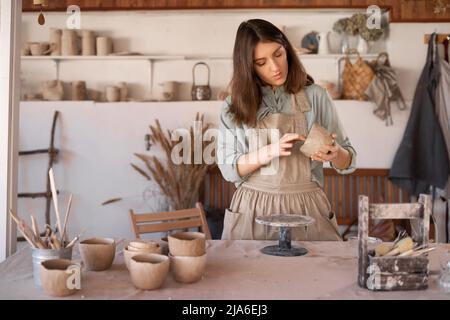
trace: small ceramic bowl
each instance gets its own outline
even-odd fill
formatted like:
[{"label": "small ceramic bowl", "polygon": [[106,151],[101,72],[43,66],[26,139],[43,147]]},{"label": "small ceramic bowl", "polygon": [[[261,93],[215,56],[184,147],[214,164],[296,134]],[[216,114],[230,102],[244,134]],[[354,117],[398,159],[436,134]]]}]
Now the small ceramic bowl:
[{"label": "small ceramic bowl", "polygon": [[188,283],[192,283],[200,280],[204,274],[206,267],[207,255],[206,253],[201,256],[176,256],[169,254],[170,259],[171,263],[171,269],[173,273],[174,277],[177,282]]},{"label": "small ceramic bowl", "polygon": [[128,246],[131,251],[140,250],[151,250],[153,251],[158,250],[159,246],[160,247],[158,243],[150,240],[146,241],[140,239],[136,239],[129,242]]},{"label": "small ceramic bowl", "polygon": [[163,255],[152,253],[146,254],[139,254],[132,257],[130,261],[130,269],[129,269],[132,282],[134,286],[140,289],[147,290],[152,290],[160,288],[163,284],[167,276],[169,269],[170,265],[170,261],[168,257]]},{"label": "small ceramic bowl", "polygon": [[102,271],[106,270],[110,268],[113,262],[115,256],[116,244],[114,239],[110,238],[90,238],[79,243],[79,251],[85,266],[87,270],[96,271]]},{"label": "small ceramic bowl", "polygon": [[174,256],[191,256],[195,257],[204,255],[206,251],[205,247],[206,239],[204,233],[196,232],[180,232],[168,236],[168,241],[169,249],[170,253]]},{"label": "small ceramic bowl", "polygon": [[52,259],[41,262],[40,269],[40,278],[42,287],[46,293],[52,296],[57,297],[62,297],[71,295],[75,293],[76,289],[69,286],[70,278],[73,273],[67,271],[69,267],[75,265],[71,260],[63,259]]},{"label": "small ceramic bowl", "polygon": [[130,267],[130,261],[132,257],[141,254],[154,253],[158,254],[162,254],[162,248],[158,243],[157,246],[153,247],[150,249],[142,249],[138,250],[134,249],[130,250],[131,246],[126,246],[123,251],[124,253],[124,258],[127,269],[131,268]]}]

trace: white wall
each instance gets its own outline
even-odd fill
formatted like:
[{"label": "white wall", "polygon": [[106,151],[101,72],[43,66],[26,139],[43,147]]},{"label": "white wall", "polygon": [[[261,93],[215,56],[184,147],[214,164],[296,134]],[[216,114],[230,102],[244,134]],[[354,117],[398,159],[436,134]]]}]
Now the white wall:
[{"label": "white wall", "polygon": [[[147,182],[130,167],[129,162],[136,162],[132,154],[136,152],[144,152],[144,136],[156,117],[165,128],[188,127],[197,111],[205,112],[207,121],[216,123],[220,101],[192,103],[184,102],[162,103],[96,104],[89,102],[35,102],[21,103],[20,150],[26,150],[48,146],[53,110],[58,109],[62,112],[57,132],[56,146],[62,148],[61,159],[55,166],[57,185],[62,190],[60,205],[65,206],[69,192],[74,193],[72,224],[69,231],[72,235],[82,228],[87,228],[87,234],[121,237],[132,237],[127,210],[133,208],[139,211],[147,208],[141,196]],[[241,21],[258,16],[287,27],[287,34],[294,45],[299,45],[302,36],[311,30],[330,30],[334,21],[341,17],[348,16],[353,12],[283,10],[234,11],[191,11],[82,13],[82,28],[114,36],[117,51],[137,51],[148,54],[193,55],[231,55],[236,29]],[[358,152],[358,166],[368,168],[389,168],[400,140],[410,111],[403,112],[393,109],[394,126],[386,127],[383,122],[372,115],[373,105],[337,101],[337,109],[347,131]],[[437,26],[440,32],[450,32],[450,24],[391,24],[389,39],[377,45],[388,50],[391,62],[398,72],[400,86],[407,100],[412,100],[416,83],[424,64],[426,47],[422,42],[423,34],[432,32]],[[149,72],[146,62],[117,61],[113,62],[79,62],[64,62],[61,66],[61,79],[65,81],[86,80],[89,87],[101,89],[107,84],[123,81],[132,82],[132,95],[136,98],[149,98],[148,82]],[[43,155],[32,158],[20,158],[19,191],[44,191],[47,157]],[[155,69],[155,83],[165,80],[183,81],[182,100],[190,100],[189,91],[192,81],[191,68],[196,61],[158,62]],[[23,18],[24,40],[43,41],[48,40],[48,27],[64,27],[64,15],[57,13],[47,14],[47,25],[41,28],[36,22],[37,14],[26,13]],[[23,65],[24,92],[35,90],[39,81],[54,78],[54,70],[51,62],[26,61]],[[211,81],[215,94],[228,83],[231,72],[231,60],[207,60],[212,72]],[[336,80],[336,61],[304,59],[304,64],[316,79]],[[19,200],[19,211],[25,218],[30,211],[44,217],[44,200]],[[101,202],[115,196],[129,196],[126,201],[102,207]]]}]

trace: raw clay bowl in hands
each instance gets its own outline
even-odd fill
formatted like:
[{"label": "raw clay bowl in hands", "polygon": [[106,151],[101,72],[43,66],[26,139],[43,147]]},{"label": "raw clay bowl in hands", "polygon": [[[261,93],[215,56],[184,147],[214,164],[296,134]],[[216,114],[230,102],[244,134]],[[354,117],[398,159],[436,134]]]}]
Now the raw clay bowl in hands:
[{"label": "raw clay bowl in hands", "polygon": [[317,152],[325,145],[333,145],[333,137],[326,129],[315,123],[314,123],[309,133],[307,138],[302,146],[301,145],[300,151],[308,157],[311,157]]}]

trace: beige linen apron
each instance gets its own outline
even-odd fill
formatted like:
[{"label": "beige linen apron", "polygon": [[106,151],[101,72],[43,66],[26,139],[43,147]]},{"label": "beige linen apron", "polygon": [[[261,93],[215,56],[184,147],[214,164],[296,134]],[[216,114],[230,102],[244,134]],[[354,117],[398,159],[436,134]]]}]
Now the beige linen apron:
[{"label": "beige linen apron", "polygon": [[[272,240],[278,239],[278,228],[261,225],[255,222],[255,217],[278,214],[299,214],[311,216],[315,219],[315,223],[307,228],[295,228],[291,230],[292,240],[341,240],[335,216],[331,211],[331,206],[324,192],[317,183],[311,180],[310,159],[299,151],[299,141],[293,146],[291,155],[278,158],[279,162],[278,171],[273,175],[261,175],[261,168],[254,172],[234,193],[230,206],[225,212],[224,227],[222,239],[263,240],[268,239]],[[270,129],[277,128],[280,132],[280,137],[287,133],[297,133],[306,136],[308,132],[307,121],[305,113],[310,110],[310,104],[303,90],[298,95],[292,95],[293,114],[278,113],[269,115],[257,122],[257,128],[264,129]],[[269,134],[268,141],[272,144]]]}]

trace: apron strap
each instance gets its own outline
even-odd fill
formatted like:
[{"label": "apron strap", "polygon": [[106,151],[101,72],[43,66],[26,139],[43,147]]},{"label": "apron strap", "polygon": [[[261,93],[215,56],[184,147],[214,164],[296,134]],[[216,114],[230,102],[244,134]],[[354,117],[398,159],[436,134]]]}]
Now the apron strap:
[{"label": "apron strap", "polygon": [[303,89],[295,95],[292,95],[293,103],[293,109],[294,113],[298,112],[299,111],[303,113],[311,110],[310,104],[308,99],[304,91],[304,89]]}]

